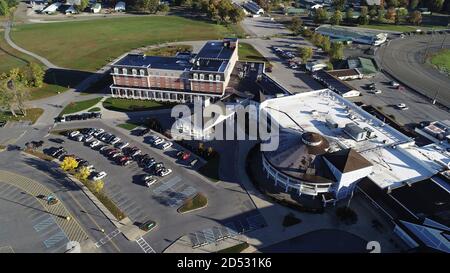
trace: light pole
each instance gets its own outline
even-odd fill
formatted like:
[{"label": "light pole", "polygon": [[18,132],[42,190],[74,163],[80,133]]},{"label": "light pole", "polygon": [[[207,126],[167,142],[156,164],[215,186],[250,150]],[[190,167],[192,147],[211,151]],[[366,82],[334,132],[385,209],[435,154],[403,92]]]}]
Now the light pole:
[{"label": "light pole", "polygon": [[444,34],[444,38],[443,41],[441,45],[441,49],[443,49],[444,44],[447,37],[447,34]]},{"label": "light pole", "polygon": [[433,106],[436,102],[437,97],[439,92],[439,88],[437,91],[436,89],[436,92],[432,101]]}]

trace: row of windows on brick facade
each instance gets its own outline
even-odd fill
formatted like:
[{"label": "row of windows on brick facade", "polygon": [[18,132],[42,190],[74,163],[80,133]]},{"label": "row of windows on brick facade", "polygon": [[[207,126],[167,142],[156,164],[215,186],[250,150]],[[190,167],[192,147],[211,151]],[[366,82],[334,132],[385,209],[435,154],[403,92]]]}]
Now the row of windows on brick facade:
[{"label": "row of windows on brick facade", "polygon": [[[200,79],[201,80],[205,80],[205,74],[200,74],[194,73],[193,75],[193,79],[196,80]],[[214,76],[213,74],[209,74],[208,77],[209,81],[214,81]],[[221,80],[220,75],[215,75],[215,79],[216,81],[220,81]]]},{"label": "row of windows on brick facade", "polygon": [[[168,72],[162,73],[156,71],[154,72],[149,72],[149,75],[164,76],[168,76],[175,77],[175,74],[171,73],[166,73]],[[120,68],[114,68],[114,74],[120,74],[120,70],[121,71],[123,75],[129,75],[128,72],[128,69],[126,68],[118,69]],[[138,70],[136,69],[131,69],[131,73],[130,75],[136,76],[138,75]],[[140,76],[144,76],[146,75],[145,71],[147,70],[143,69],[139,69],[139,74]]]}]

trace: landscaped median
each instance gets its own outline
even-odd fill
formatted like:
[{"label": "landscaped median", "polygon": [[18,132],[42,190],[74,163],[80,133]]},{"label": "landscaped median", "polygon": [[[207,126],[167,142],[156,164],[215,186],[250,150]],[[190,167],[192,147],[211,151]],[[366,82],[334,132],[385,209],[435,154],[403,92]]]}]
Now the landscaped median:
[{"label": "landscaped median", "polygon": [[200,192],[193,197],[187,199],[184,203],[178,210],[179,213],[186,213],[192,211],[201,209],[207,206],[208,201],[206,196]]},{"label": "landscaped median", "polygon": [[98,97],[93,99],[76,102],[72,102],[67,105],[62,111],[59,115],[60,116],[62,116],[66,114],[70,114],[75,113],[92,108],[92,107],[98,103],[99,103],[102,98],[103,97]]},{"label": "landscaped median", "polygon": [[243,242],[234,246],[217,251],[217,253],[240,253],[246,249],[250,246],[247,242]]},{"label": "landscaped median", "polygon": [[167,102],[159,102],[151,100],[139,100],[129,99],[111,98],[107,98],[103,103],[103,108],[113,111],[125,112],[142,111],[169,108],[173,107],[177,103]]},{"label": "landscaped median", "polygon": [[126,123],[116,125],[119,127],[127,130],[132,130],[141,125],[134,123],[130,122],[126,122]]}]

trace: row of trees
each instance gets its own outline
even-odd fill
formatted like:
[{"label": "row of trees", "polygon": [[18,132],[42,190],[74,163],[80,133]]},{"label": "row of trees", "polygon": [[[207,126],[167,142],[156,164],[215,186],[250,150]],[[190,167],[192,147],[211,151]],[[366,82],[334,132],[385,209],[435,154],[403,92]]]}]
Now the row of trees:
[{"label": "row of trees", "polygon": [[187,7],[204,14],[211,20],[220,23],[226,24],[231,23],[235,24],[238,23],[244,19],[245,15],[242,9],[239,8],[234,5],[231,0],[175,0],[174,5],[186,6]]},{"label": "row of trees", "polygon": [[349,24],[357,23],[363,25],[367,25],[371,21],[378,23],[394,23],[398,24],[403,21],[406,21],[413,24],[418,25],[422,22],[422,14],[418,11],[412,11],[408,12],[408,10],[403,8],[390,8],[386,10],[381,5],[380,7],[372,6],[369,11],[368,6],[362,6],[361,9],[360,15],[355,21],[354,16],[354,10],[350,8],[343,12],[338,9],[335,10],[331,16],[329,16],[327,10],[320,8],[315,10],[314,15],[314,22],[320,24],[328,22],[333,25],[339,25],[344,21]]},{"label": "row of trees", "polygon": [[89,180],[89,176],[91,175],[91,171],[86,167],[84,167],[78,168],[78,163],[74,157],[65,157],[61,163],[60,166],[61,169],[66,172],[75,172],[74,175],[77,179],[81,181],[85,184],[88,183],[89,187],[98,193],[102,190],[104,186],[104,182],[101,180],[93,181]]},{"label": "row of trees", "polygon": [[19,109],[22,115],[26,115],[26,111],[25,102],[29,99],[30,95],[29,88],[42,87],[44,79],[45,72],[42,67],[34,63],[30,63],[28,66],[22,69],[16,68],[12,69],[8,74],[4,73],[0,75],[0,108],[4,110],[8,109],[13,116],[17,116],[16,109]]},{"label": "row of trees", "polygon": [[[130,10],[141,13],[155,13],[159,11],[164,12],[166,12],[170,10],[169,6],[166,4],[160,4],[160,0],[130,0],[126,1],[126,3],[129,8],[130,6]],[[82,0],[80,1],[84,1],[86,0]]]},{"label": "row of trees", "polygon": [[16,0],[0,0],[0,16],[6,16],[10,14],[10,12],[11,8],[15,7],[18,5],[18,1]]}]

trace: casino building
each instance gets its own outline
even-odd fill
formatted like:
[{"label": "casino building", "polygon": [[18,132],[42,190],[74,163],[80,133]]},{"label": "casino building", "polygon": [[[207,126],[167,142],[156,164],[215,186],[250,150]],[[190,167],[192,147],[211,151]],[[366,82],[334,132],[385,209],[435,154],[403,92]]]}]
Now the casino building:
[{"label": "casino building", "polygon": [[196,55],[192,54],[180,53],[173,57],[148,56],[141,54],[129,54],[118,60],[112,65],[111,72],[113,83],[110,87],[112,97],[134,99],[180,102],[193,102],[197,99],[208,99],[214,101],[223,97],[229,82],[231,73],[238,59],[238,40],[234,38],[226,38],[221,41],[208,41]]}]

